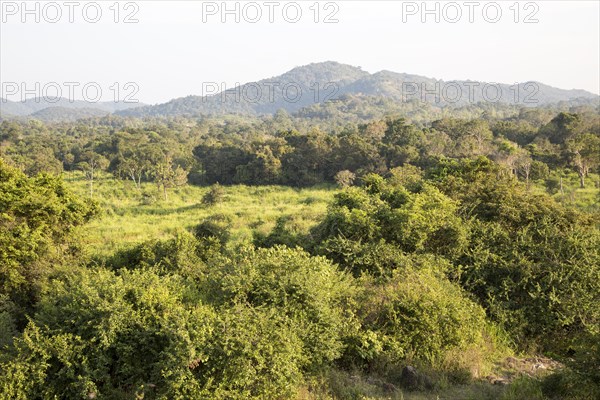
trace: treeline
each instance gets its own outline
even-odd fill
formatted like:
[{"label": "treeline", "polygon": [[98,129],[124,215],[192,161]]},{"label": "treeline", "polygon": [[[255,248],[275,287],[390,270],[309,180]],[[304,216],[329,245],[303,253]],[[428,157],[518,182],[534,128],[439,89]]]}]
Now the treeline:
[{"label": "treeline", "polygon": [[585,187],[587,176],[600,165],[600,125],[598,113],[588,109],[579,113],[561,112],[555,115],[549,109],[524,109],[514,116],[502,118],[483,117],[475,119],[442,118],[423,126],[408,123],[405,119],[390,117],[367,123],[350,123],[343,127],[332,127],[328,130],[308,119],[288,116],[283,110],[272,117],[259,118],[235,117],[197,119],[141,120],[113,117],[70,124],[44,124],[38,121],[21,122],[5,121],[0,124],[1,155],[11,163],[31,175],[43,171],[56,172],[84,170],[93,191],[93,180],[99,171],[107,171],[120,178],[131,180],[137,188],[143,180],[155,182],[166,198],[168,188],[189,182],[195,184],[279,184],[295,186],[308,186],[323,183],[345,183],[372,173],[386,175],[394,168],[408,163],[425,170],[441,159],[485,156],[502,165],[506,172],[528,183],[532,180],[543,181],[550,192],[559,190],[561,177],[570,171],[577,173],[581,187]]}]

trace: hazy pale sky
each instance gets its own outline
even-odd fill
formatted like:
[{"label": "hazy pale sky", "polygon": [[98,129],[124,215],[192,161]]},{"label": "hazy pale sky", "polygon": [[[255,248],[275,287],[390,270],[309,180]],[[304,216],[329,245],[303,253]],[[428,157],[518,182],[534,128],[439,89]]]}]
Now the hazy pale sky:
[{"label": "hazy pale sky", "polygon": [[[81,2],[73,9],[61,0],[54,3],[27,1],[31,14],[25,14],[20,1],[1,0],[0,37],[0,81],[17,83],[35,91],[36,81],[42,87],[50,82],[58,82],[67,98],[69,88],[63,82],[77,82],[80,86],[72,90],[76,98],[81,98],[81,85],[95,81],[102,91],[103,100],[112,100],[117,81],[120,99],[134,90],[124,85],[133,81],[140,90],[134,97],[145,103],[165,102],[173,98],[201,94],[203,82],[224,83],[228,88],[241,83],[272,77],[304,64],[331,60],[358,66],[369,72],[388,70],[422,75],[446,80],[469,79],[512,84],[534,80],[565,89],[583,89],[596,93],[600,93],[600,1],[517,1],[479,2],[473,7],[464,2],[427,2],[426,7],[433,12],[425,15],[422,2],[386,1],[302,1],[294,3],[279,1],[277,6],[264,1],[243,2],[228,1],[226,7],[235,12],[223,16],[223,2],[179,1],[123,1],[114,6],[115,1]],[[98,9],[102,12],[97,23],[87,22],[94,20]],[[138,23],[122,23],[128,15]],[[323,23],[327,16],[338,22]],[[119,23],[114,21],[117,8]],[[69,23],[69,10],[74,21]]]}]

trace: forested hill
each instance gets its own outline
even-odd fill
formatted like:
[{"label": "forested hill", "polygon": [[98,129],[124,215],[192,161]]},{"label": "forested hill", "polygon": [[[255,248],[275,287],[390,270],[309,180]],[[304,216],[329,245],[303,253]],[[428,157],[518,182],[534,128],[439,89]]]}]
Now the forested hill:
[{"label": "forested hill", "polygon": [[49,99],[42,97],[35,97],[20,101],[14,101],[4,98],[0,98],[0,117],[7,118],[19,117],[24,118],[33,118],[45,121],[54,121],[59,120],[66,121],[93,116],[100,116],[133,107],[137,108],[144,103],[134,103],[109,101],[89,102],[81,100],[75,100],[67,98]]},{"label": "forested hill", "polygon": [[384,71],[370,74],[360,68],[334,62],[324,62],[311,64],[295,68],[279,76],[245,84],[237,88],[227,87],[225,92],[220,91],[220,82],[206,83],[204,88],[191,88],[190,90],[203,95],[196,95],[175,99],[167,103],[118,111],[117,114],[128,116],[189,116],[223,114],[270,114],[282,109],[291,112],[296,112],[308,106],[326,103],[344,96],[374,97],[383,100],[398,102],[420,101],[440,107],[461,106],[483,102],[513,104],[536,106],[564,102],[598,101],[599,96],[583,90],[565,90],[556,88],[537,82],[523,82],[518,85],[489,83],[474,81],[444,81],[417,75]]}]

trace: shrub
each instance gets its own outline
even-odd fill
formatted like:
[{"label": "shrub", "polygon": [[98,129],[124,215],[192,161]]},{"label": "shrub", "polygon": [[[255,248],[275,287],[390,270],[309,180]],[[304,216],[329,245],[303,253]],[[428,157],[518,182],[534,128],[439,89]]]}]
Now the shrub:
[{"label": "shrub", "polygon": [[224,249],[229,240],[231,235],[230,231],[231,227],[231,223],[230,218],[222,214],[216,214],[210,216],[197,225],[193,229],[193,233],[195,237],[199,242],[201,254],[203,253],[205,259],[211,255]]},{"label": "shrub", "polygon": [[212,336],[215,314],[210,308],[199,303],[189,292],[190,288],[181,278],[161,277],[149,271],[124,271],[120,277],[106,270],[93,271],[76,269],[53,281],[46,288],[35,316],[21,337],[15,340],[14,356],[2,365],[0,379],[0,397],[21,399],[40,398],[82,398],[105,397],[114,398],[142,396],[179,399],[198,398],[205,395],[201,382],[196,379],[190,366],[207,360],[207,348]]},{"label": "shrub", "polygon": [[411,190],[418,190],[420,184],[421,184],[423,176],[423,171],[419,168],[409,164],[399,167],[392,168],[389,172],[390,176],[388,182],[393,185],[399,186],[403,186]]},{"label": "shrub", "polygon": [[223,200],[224,195],[224,191],[222,187],[217,183],[212,185],[206,194],[202,198],[202,203],[209,206],[219,203]]},{"label": "shrub", "polygon": [[212,399],[284,398],[291,398],[302,380],[302,367],[305,363],[302,341],[299,336],[300,327],[294,325],[294,321],[283,314],[280,309],[268,307],[253,307],[241,304],[233,304],[219,310],[219,318],[215,330],[215,341],[207,349],[207,362],[200,362],[193,370],[196,377],[206,383]]},{"label": "shrub", "polygon": [[339,187],[344,188],[351,186],[354,182],[356,175],[350,171],[348,170],[342,170],[344,171],[340,171],[335,175],[334,179],[336,183],[337,183]]},{"label": "shrub", "polygon": [[117,270],[121,268],[132,269],[151,269],[161,274],[174,273],[185,275],[196,275],[202,272],[207,254],[207,249],[193,235],[186,231],[178,231],[172,239],[162,240],[151,240],[138,244],[131,248],[123,249],[117,252],[105,261],[105,264],[112,269]]},{"label": "shrub", "polygon": [[81,200],[65,187],[64,183],[60,178],[44,174],[30,178],[17,169],[9,167],[0,157],[0,296],[5,296],[22,311],[28,309],[37,298],[39,286],[52,269],[54,265],[79,253],[79,249],[74,239],[74,230],[98,213],[97,204]]},{"label": "shrub", "polygon": [[222,265],[214,265],[211,269],[212,292],[217,294],[216,303],[224,305],[247,304],[256,308],[277,308],[282,315],[287,317],[302,341],[302,357],[305,361],[303,370],[315,370],[339,357],[343,348],[342,338],[351,322],[347,302],[354,290],[351,279],[323,257],[312,257],[304,251],[278,246],[270,249],[247,249]]},{"label": "shrub", "polygon": [[418,260],[412,265],[394,270],[390,279],[382,283],[374,283],[365,278],[365,289],[359,299],[359,315],[362,325],[360,336],[348,350],[354,354],[358,363],[367,362],[379,357],[397,364],[407,357],[415,357],[432,364],[440,363],[448,351],[456,349],[465,349],[483,343],[483,334],[487,325],[484,310],[466,296],[462,289],[449,281],[441,271],[450,267],[436,265],[433,259]]},{"label": "shrub", "polygon": [[353,273],[354,277],[358,277],[365,273],[378,277],[389,277],[396,268],[404,268],[410,261],[409,257],[405,256],[399,248],[384,241],[361,243],[363,242],[354,241],[341,237],[336,237],[326,240],[319,248],[320,253],[337,263],[343,268]]},{"label": "shrub", "polygon": [[383,240],[397,245],[405,251],[431,252],[453,257],[459,254],[466,244],[466,228],[458,215],[458,204],[430,185],[424,185],[419,193],[412,193],[403,188],[392,187],[373,177],[368,177],[365,189],[352,188],[337,195],[324,220],[313,231],[316,243],[321,243],[330,238],[340,236],[350,240],[368,242]]}]

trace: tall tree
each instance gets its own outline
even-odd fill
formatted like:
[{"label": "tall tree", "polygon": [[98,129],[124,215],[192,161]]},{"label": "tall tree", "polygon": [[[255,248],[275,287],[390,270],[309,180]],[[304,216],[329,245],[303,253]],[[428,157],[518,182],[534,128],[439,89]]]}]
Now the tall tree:
[{"label": "tall tree", "polygon": [[98,172],[108,167],[109,161],[106,157],[91,150],[88,150],[79,155],[78,168],[83,171],[89,183],[90,197],[93,197],[94,191],[93,186],[94,180]]}]

